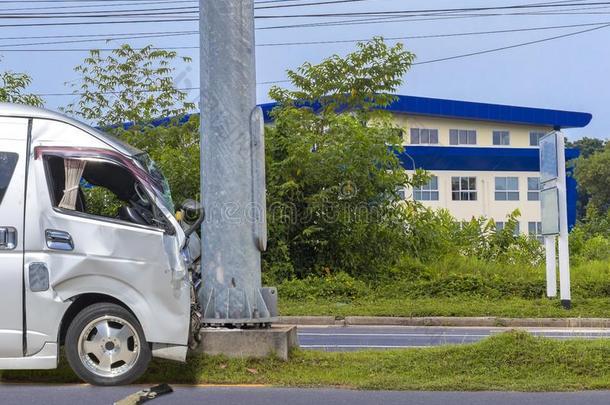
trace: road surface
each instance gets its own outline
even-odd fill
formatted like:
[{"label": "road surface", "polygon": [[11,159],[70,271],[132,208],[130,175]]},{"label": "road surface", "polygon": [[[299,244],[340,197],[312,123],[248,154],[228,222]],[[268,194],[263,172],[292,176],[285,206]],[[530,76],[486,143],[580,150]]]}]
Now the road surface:
[{"label": "road surface", "polygon": [[[312,327],[305,326],[298,328],[299,340],[302,348],[315,350],[338,351],[349,351],[369,349],[388,349],[422,347],[428,347],[449,344],[464,344],[476,342],[495,334],[502,333],[515,328],[461,327],[384,327],[380,326],[358,327],[353,326],[343,327],[328,326]],[[610,329],[576,328],[572,329],[530,328],[525,330],[537,336],[544,336],[559,339],[567,339],[578,338],[587,339],[610,338]]]},{"label": "road surface", "polygon": [[[302,405],[369,405],[373,404],[412,405],[486,405],[491,403],[495,405],[565,405],[572,404],[607,405],[610,401],[610,392],[602,391],[558,393],[513,393],[491,392],[468,393],[462,392],[424,392],[356,391],[328,389],[317,390],[260,388],[185,387],[184,387],[175,387],[176,392],[146,403],[152,405],[184,405],[188,404],[209,405],[233,405],[237,404],[260,405],[279,404]],[[0,385],[0,402],[4,405],[40,404],[49,405],[83,404],[92,405],[109,405],[129,395],[143,387],[100,388],[82,385],[59,386]]]}]

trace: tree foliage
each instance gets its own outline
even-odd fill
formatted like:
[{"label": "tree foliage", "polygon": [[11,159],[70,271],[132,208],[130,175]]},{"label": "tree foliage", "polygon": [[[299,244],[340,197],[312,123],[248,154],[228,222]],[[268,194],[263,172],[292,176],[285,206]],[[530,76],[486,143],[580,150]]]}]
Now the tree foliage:
[{"label": "tree foliage", "polygon": [[606,141],[598,138],[584,137],[580,139],[575,141],[568,141],[565,147],[571,148],[575,148],[579,150],[581,158],[587,158],[598,152],[603,151],[606,145]]},{"label": "tree foliage", "polygon": [[610,146],[607,145],[602,151],[595,153],[588,157],[583,156],[576,160],[574,174],[578,183],[579,191],[586,194],[589,198],[587,207],[587,211],[592,210],[602,213],[606,213],[610,207]]},{"label": "tree foliage", "polygon": [[81,77],[75,82],[70,84],[78,100],[61,109],[65,112],[102,126],[116,125],[125,122],[149,122],[156,118],[182,115],[194,109],[195,105],[186,101],[186,93],[176,88],[173,82],[174,68],[171,63],[177,59],[187,63],[191,59],[178,56],[176,52],[156,49],[149,45],[140,49],[135,49],[125,43],[103,58],[100,50],[91,50],[89,56],[73,70]]},{"label": "tree foliage", "polygon": [[44,103],[42,98],[37,95],[25,92],[26,88],[31,84],[32,80],[30,76],[26,74],[7,71],[0,73],[0,101],[4,102],[31,105],[33,106],[42,107]]},{"label": "tree foliage", "polygon": [[266,268],[280,278],[344,270],[360,276],[374,269],[383,268],[396,259],[404,247],[404,220],[397,190],[413,181],[402,168],[396,153],[402,150],[400,134],[388,115],[380,110],[394,100],[388,93],[393,93],[415,57],[400,45],[389,47],[380,39],[358,45],[357,51],[343,58],[335,55],[316,65],[307,63],[288,74],[296,90],[273,88],[269,95],[279,103],[272,113],[275,123],[267,131],[267,181],[269,204],[270,250],[265,257]]}]

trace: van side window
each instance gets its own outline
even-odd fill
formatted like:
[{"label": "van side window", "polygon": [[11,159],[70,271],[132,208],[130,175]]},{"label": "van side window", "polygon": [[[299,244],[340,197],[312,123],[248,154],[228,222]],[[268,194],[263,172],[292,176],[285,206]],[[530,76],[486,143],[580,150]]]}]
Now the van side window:
[{"label": "van side window", "polygon": [[94,216],[129,222],[136,224],[164,228],[164,220],[155,214],[156,209],[145,190],[134,176],[124,167],[114,163],[98,159],[72,159],[53,156],[45,156],[45,164],[52,202],[53,206],[60,209],[74,211]]},{"label": "van side window", "polygon": [[7,190],[13,175],[18,159],[18,154],[10,152],[0,152],[0,203],[1,203]]}]

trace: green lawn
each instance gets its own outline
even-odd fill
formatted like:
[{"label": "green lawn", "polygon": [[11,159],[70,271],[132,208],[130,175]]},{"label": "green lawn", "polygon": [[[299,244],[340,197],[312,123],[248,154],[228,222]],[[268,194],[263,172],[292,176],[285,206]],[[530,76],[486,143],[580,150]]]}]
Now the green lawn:
[{"label": "green lawn", "polygon": [[280,299],[280,313],[285,316],[310,315],[319,315],[334,316],[340,318],[347,316],[394,316],[413,317],[436,316],[486,316],[509,317],[548,317],[552,318],[579,317],[610,318],[610,298],[576,298],[572,301],[573,307],[570,311],[563,309],[558,299],[527,299],[519,298],[487,299],[464,296],[447,298],[364,298],[343,302],[339,302],[319,299],[293,300]]},{"label": "green lawn", "polygon": [[[591,341],[582,340],[556,341],[544,338],[535,338],[523,332],[512,332],[489,338],[476,344],[433,348],[349,353],[331,353],[307,351],[296,351],[288,363],[275,359],[259,360],[229,360],[223,357],[193,356],[186,365],[156,360],[141,383],[263,384],[285,387],[340,387],[358,389],[427,390],[507,390],[526,391],[610,389],[610,341],[599,340]],[[64,363],[58,371],[3,372],[2,381],[38,383],[56,382],[75,382],[75,377]]]}]

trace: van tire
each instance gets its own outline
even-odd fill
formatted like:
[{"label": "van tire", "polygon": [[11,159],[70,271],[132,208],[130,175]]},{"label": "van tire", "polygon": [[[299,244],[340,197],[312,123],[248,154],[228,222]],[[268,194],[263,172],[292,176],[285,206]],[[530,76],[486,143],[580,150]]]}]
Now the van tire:
[{"label": "van tire", "polygon": [[67,359],[74,372],[83,380],[93,385],[104,386],[129,385],[143,375],[147,368],[151,358],[150,346],[146,341],[141,325],[132,313],[123,307],[112,303],[96,303],[85,308],[74,318],[67,330],[65,342],[65,350]]}]

